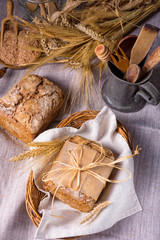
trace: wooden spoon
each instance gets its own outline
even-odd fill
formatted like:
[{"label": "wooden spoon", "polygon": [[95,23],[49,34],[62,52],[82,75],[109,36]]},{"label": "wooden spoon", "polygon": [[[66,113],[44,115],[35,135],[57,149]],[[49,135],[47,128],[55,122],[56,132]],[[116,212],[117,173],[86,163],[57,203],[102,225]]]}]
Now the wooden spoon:
[{"label": "wooden spoon", "polygon": [[135,83],[138,79],[140,75],[140,73],[141,71],[139,66],[135,64],[131,64],[128,68],[126,72],[125,78],[126,78],[128,82],[133,83]]},{"label": "wooden spoon", "polygon": [[144,65],[142,69],[142,71],[140,77],[142,78],[152,69],[160,62],[160,45],[150,56]]},{"label": "wooden spoon", "polygon": [[130,59],[130,64],[137,64],[137,65],[145,58],[151,47],[153,43],[159,32],[159,28],[156,27],[149,24],[145,24],[142,28],[142,29],[132,49]]}]

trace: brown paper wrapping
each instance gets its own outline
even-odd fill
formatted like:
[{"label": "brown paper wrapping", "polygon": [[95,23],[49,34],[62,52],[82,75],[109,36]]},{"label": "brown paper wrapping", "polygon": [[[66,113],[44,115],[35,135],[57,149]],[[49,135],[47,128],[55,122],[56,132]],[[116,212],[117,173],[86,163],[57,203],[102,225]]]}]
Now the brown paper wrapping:
[{"label": "brown paper wrapping", "polygon": [[[98,179],[84,171],[83,173],[83,170],[80,174],[80,185],[78,191],[85,194],[90,197],[96,201],[101,193],[106,184],[103,183]],[[72,151],[76,149],[76,154],[79,155],[79,148],[78,148],[76,143],[71,142],[67,140],[64,145],[56,159],[56,163],[54,164],[53,165],[48,174],[45,180],[49,180],[53,178],[55,173],[57,174],[58,173],[58,169],[66,168],[59,162],[61,162],[73,166],[73,163],[68,153],[68,150]],[[77,158],[79,162],[78,163],[81,167],[85,166],[93,162],[97,159],[100,154],[99,152],[85,145],[81,145],[82,149],[82,158]],[[58,186],[64,186],[68,188],[70,188],[70,182],[73,177],[73,173],[69,173],[65,178],[64,176],[68,172],[64,169],[64,174],[58,178],[54,179],[53,182]],[[108,179],[110,175],[113,168],[112,167],[104,166],[100,166],[92,169],[91,170]],[[101,162],[109,163],[115,160],[114,159],[113,157],[105,157],[103,161]],[[72,189],[75,189],[77,185],[77,178],[74,178],[73,182],[72,183]],[[54,170],[57,169],[56,171],[52,172],[52,170]],[[64,177],[64,178],[62,181],[63,176]]]}]

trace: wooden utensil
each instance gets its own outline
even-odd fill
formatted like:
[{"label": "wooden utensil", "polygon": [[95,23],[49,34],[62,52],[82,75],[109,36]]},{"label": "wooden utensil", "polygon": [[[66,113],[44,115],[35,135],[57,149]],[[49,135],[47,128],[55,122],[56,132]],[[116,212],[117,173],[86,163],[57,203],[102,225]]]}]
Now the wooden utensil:
[{"label": "wooden utensil", "polygon": [[[40,3],[39,5],[41,14],[41,18],[42,17],[45,19],[47,19],[47,17],[45,5],[44,3]],[[40,0],[40,2],[43,2],[43,0]],[[48,0],[46,0],[46,1],[47,1]]]},{"label": "wooden utensil", "polygon": [[[7,70],[7,68],[14,69],[22,69],[28,66],[29,65],[24,66],[20,66],[7,64],[1,59],[0,60],[0,64],[4,66],[4,68],[5,66]],[[0,33],[0,40],[1,38],[1,31]],[[1,43],[0,42],[0,44],[1,44]]]},{"label": "wooden utensil", "polygon": [[[119,52],[120,50],[121,55],[119,54],[117,50],[113,53],[115,54],[110,53],[110,56],[116,67],[122,71],[124,73],[126,72],[129,66],[129,60],[128,58],[122,49],[119,47]],[[117,56],[117,60],[116,58]]]},{"label": "wooden utensil", "polygon": [[104,45],[103,44],[99,44],[95,49],[95,53],[98,58],[102,61],[109,61],[110,59],[110,52],[108,48]]},{"label": "wooden utensil", "polygon": [[1,46],[3,45],[3,41],[5,29],[5,25],[7,21],[8,22],[14,25],[13,26],[13,27],[16,34],[16,38],[18,35],[18,25],[16,20],[14,19],[13,14],[14,4],[12,0],[8,0],[7,3],[7,17],[2,20],[1,23]]},{"label": "wooden utensil", "polygon": [[26,7],[29,11],[33,12],[37,9],[38,5],[37,3],[30,2],[26,2]]},{"label": "wooden utensil", "polygon": [[140,77],[142,78],[152,69],[160,62],[160,46],[155,50],[154,51],[150,56],[144,65],[142,69],[142,71]]},{"label": "wooden utensil", "polygon": [[137,65],[145,58],[151,47],[153,43],[159,32],[159,28],[156,27],[149,24],[145,24],[142,28],[142,29],[132,49],[130,59],[130,64],[137,64]]},{"label": "wooden utensil", "polygon": [[46,3],[45,4],[46,9],[47,8],[48,15],[49,19],[51,17],[53,13],[57,11],[57,8],[53,0],[51,1],[50,1]]},{"label": "wooden utensil", "polygon": [[4,67],[0,69],[0,78],[4,78],[3,77],[5,74],[8,68],[9,67]]},{"label": "wooden utensil", "polygon": [[[23,69],[29,66],[29,64],[25,64],[21,65],[23,64],[19,65],[13,65],[5,63],[0,57],[0,64],[7,68],[13,69],[17,70],[15,69]],[[1,31],[0,33],[0,40],[1,38]]]},{"label": "wooden utensil", "polygon": [[26,64],[22,65],[13,65],[7,64],[3,61],[0,59],[0,64],[6,67],[6,68],[15,69],[23,69],[27,67],[28,65],[29,64],[24,65]]},{"label": "wooden utensil", "polygon": [[135,64],[132,64],[128,67],[125,77],[126,78],[128,82],[133,83],[135,83],[138,79],[141,71],[139,66]]}]

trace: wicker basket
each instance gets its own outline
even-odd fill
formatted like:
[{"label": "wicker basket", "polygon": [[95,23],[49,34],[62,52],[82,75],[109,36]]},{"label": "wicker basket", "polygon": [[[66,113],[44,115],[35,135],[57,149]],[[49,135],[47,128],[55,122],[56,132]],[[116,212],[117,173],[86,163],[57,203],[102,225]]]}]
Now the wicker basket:
[{"label": "wicker basket", "polygon": [[[41,216],[38,212],[38,206],[41,200],[44,196],[44,193],[40,192],[36,187],[34,183],[33,173],[31,170],[28,180],[26,190],[26,195],[25,199],[27,212],[32,221],[35,225],[37,228],[41,220]],[[71,126],[76,128],[80,128],[83,123],[88,120],[94,119],[97,115],[100,112],[89,110],[91,111],[87,111],[77,112],[71,115],[67,118],[63,120],[58,124],[57,128],[68,126]],[[121,134],[127,142],[132,150],[132,144],[130,136],[126,129],[124,128],[120,122],[117,122],[117,132]]]}]

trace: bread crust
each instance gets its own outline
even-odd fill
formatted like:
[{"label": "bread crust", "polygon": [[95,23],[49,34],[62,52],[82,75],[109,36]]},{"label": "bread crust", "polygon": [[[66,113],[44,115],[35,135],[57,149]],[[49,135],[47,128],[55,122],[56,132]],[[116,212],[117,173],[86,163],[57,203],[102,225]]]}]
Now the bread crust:
[{"label": "bread crust", "polygon": [[45,78],[35,75],[30,75],[21,79],[19,83],[14,86],[7,94],[0,99],[0,125],[5,129],[15,136],[21,140],[26,143],[30,142],[40,133],[47,128],[50,123],[54,120],[61,109],[64,101],[64,93],[57,85],[50,81]]}]

